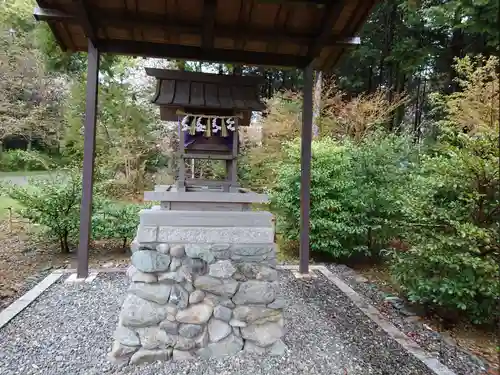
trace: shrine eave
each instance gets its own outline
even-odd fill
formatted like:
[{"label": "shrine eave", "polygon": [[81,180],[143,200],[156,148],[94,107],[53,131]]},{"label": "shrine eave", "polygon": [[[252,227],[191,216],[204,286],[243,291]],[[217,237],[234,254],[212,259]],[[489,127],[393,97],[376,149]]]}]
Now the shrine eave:
[{"label": "shrine eave", "polygon": [[37,0],[38,5],[34,13],[35,19],[47,22],[62,49],[66,51],[88,51],[87,40],[88,38],[100,52],[127,55],[270,66],[303,68],[312,63],[316,70],[330,70],[346,50],[361,43],[355,35],[378,0],[253,0],[184,0],[180,2],[168,0],[126,0],[122,1],[78,0]]}]

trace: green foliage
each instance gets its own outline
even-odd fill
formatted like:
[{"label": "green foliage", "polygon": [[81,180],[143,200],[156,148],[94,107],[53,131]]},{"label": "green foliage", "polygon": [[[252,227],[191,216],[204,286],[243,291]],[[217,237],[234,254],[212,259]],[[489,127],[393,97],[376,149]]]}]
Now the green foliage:
[{"label": "green foliage", "polygon": [[404,239],[413,246],[406,252],[393,251],[392,273],[395,279],[412,301],[453,310],[460,310],[477,323],[493,320],[498,313],[497,301],[500,296],[500,283],[497,264],[500,260],[500,250],[497,240],[500,235],[500,228],[498,224],[500,220],[500,194],[497,158],[476,160],[464,149],[446,156],[440,155],[423,160],[419,174],[415,176],[404,207],[411,222],[406,229]]},{"label": "green foliage", "polygon": [[498,124],[499,103],[494,88],[498,88],[498,77],[495,72],[496,59],[491,59],[484,64],[476,65],[468,58],[459,61],[456,67],[462,91],[438,98],[439,104],[445,108],[445,116],[439,124],[441,129],[441,141],[432,154],[423,157],[418,172],[412,176],[404,207],[408,222],[404,237],[411,246],[408,252],[393,252],[393,276],[412,301],[461,311],[477,323],[493,321],[498,315],[497,302],[500,297],[500,279],[499,275],[500,247],[498,243],[500,236],[500,173],[497,162],[500,158]]},{"label": "green foliage", "polygon": [[[29,185],[23,186],[6,184],[1,188],[5,194],[19,203],[22,207],[19,214],[34,223],[40,225],[42,230],[41,234],[45,240],[50,239],[58,240],[61,252],[70,253],[71,245],[78,239],[82,190],[81,170],[77,168],[51,173],[49,177],[29,178]],[[94,186],[92,228],[93,239],[118,240],[123,241],[123,248],[134,235],[138,222],[139,210],[150,206],[130,203],[115,202],[105,198],[102,193],[101,175],[99,173],[96,177],[97,182]]]},{"label": "green foliage", "polygon": [[117,239],[122,241],[122,245],[125,250],[127,242],[133,238],[137,229],[139,214],[139,210],[150,207],[151,205],[127,203],[118,203],[110,201],[105,201],[102,205],[99,211],[94,214],[92,220],[92,228],[93,238],[98,239]]},{"label": "green foliage", "polygon": [[37,151],[28,151],[16,149],[2,152],[0,155],[0,171],[18,171],[25,170],[30,171],[47,170],[51,168],[53,164],[49,157]]},{"label": "green foliage", "polygon": [[67,254],[70,250],[70,240],[74,239],[78,233],[80,204],[81,203],[82,183],[80,170],[75,169],[51,174],[50,178],[31,178],[27,186],[11,185],[3,188],[9,197],[19,202],[24,207],[21,211],[21,215],[36,224],[40,224],[46,236],[56,239],[59,241],[61,251]]},{"label": "green foliage", "polygon": [[[373,136],[359,143],[348,141],[340,143],[327,138],[313,142],[313,150],[311,184],[311,250],[328,253],[336,257],[344,257],[359,254],[372,254],[393,237],[397,228],[392,224],[401,219],[402,205],[401,195],[406,187],[408,170],[411,166],[411,155],[408,139],[392,136],[384,137]],[[271,192],[272,206],[279,213],[278,225],[285,238],[292,241],[298,240],[300,225],[300,146],[297,141],[286,146],[286,157],[279,169],[276,186]]]}]

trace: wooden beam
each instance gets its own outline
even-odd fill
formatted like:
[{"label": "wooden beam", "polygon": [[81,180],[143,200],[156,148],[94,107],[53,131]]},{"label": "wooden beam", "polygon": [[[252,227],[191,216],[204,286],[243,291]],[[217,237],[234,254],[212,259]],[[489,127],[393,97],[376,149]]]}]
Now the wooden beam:
[{"label": "wooden beam", "polygon": [[321,51],[327,44],[333,28],[335,24],[339,18],[343,9],[345,5],[343,0],[331,0],[325,8],[323,19],[321,23],[321,30],[319,35],[314,39],[309,48],[307,54],[310,59],[313,60],[318,56]]},{"label": "wooden beam", "polygon": [[301,177],[300,200],[301,217],[300,218],[300,255],[299,272],[306,275],[309,271],[309,250],[310,243],[309,239],[310,223],[310,204],[311,174],[311,167],[312,151],[311,146],[312,142],[313,108],[313,70],[310,63],[304,70],[303,106],[302,117],[301,146]]},{"label": "wooden beam", "polygon": [[96,39],[97,41],[97,36],[93,26],[92,25],[87,8],[83,0],[72,0],[75,8],[75,17],[76,19],[82,27],[84,31],[86,37],[92,41],[95,45]]},{"label": "wooden beam", "polygon": [[[175,20],[167,20],[151,15],[147,17],[133,17],[129,15],[107,12],[102,12],[94,21],[97,27],[105,27],[109,26],[127,28],[135,27],[154,28],[160,28],[165,31],[177,34],[185,34],[202,35],[207,44],[209,39],[213,41],[213,37],[241,39],[245,38],[258,41],[276,43],[288,42],[303,45],[311,45],[316,37],[316,34],[309,34],[286,32],[284,30],[268,29],[252,29],[241,27],[214,26],[212,38],[205,36],[205,29],[207,28],[211,31],[211,25],[205,26],[201,26],[194,24],[183,23]],[[36,19],[42,21],[78,21],[74,16],[60,11],[48,9],[36,8],[34,14]],[[342,46],[357,45],[361,42],[358,37],[349,37],[334,35],[327,35],[325,45],[333,46],[336,45]]]},{"label": "wooden beam", "polygon": [[203,13],[202,39],[202,48],[213,48],[214,42],[214,36],[215,22],[217,6],[217,0],[204,0]]},{"label": "wooden beam", "polygon": [[256,2],[261,3],[283,4],[304,5],[309,6],[313,5],[318,6],[323,6],[331,2],[333,0],[256,0]]},{"label": "wooden beam", "polygon": [[309,60],[303,56],[299,56],[258,52],[230,50],[213,48],[211,49],[203,49],[199,47],[185,46],[146,42],[119,40],[105,40],[99,39],[98,43],[100,51],[109,53],[139,56],[144,56],[161,58],[182,59],[197,61],[203,61],[233,63],[282,67],[305,67]]},{"label": "wooden beam", "polygon": [[88,43],[88,63],[85,116],[84,125],[84,152],[82,190],[82,196],[80,216],[80,232],[77,256],[78,261],[77,274],[77,278],[86,278],[88,275],[88,260],[91,229],[93,183],[95,152],[98,90],[99,63],[100,57],[99,52],[95,47],[95,45],[89,38]]},{"label": "wooden beam", "polygon": [[227,85],[246,86],[254,86],[266,83],[265,80],[262,76],[237,76],[213,74],[205,73],[163,69],[153,68],[145,68],[146,74],[154,77],[158,79],[169,80],[185,80],[208,83],[223,83]]},{"label": "wooden beam", "polygon": [[53,9],[49,9],[37,7],[35,7],[33,14],[35,19],[38,21],[71,21],[75,19],[73,15]]}]

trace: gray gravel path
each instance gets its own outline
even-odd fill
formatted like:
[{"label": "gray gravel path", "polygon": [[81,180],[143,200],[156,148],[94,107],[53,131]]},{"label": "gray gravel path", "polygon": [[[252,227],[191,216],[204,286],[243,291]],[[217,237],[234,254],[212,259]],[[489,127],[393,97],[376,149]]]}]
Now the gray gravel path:
[{"label": "gray gravel path", "polygon": [[287,354],[282,358],[262,357],[243,354],[224,359],[181,363],[159,363],[135,367],[117,368],[107,362],[106,354],[111,345],[111,336],[117,322],[118,313],[125,295],[127,283],[123,274],[100,274],[92,284],[79,285],[55,284],[36,301],[0,331],[0,375],[29,374],[71,375],[124,374],[159,375],[163,374],[220,375],[234,374],[243,375],[273,374],[384,375],[431,375],[430,371],[406,352],[352,304],[348,298],[322,276],[310,282],[296,280],[287,272],[283,272],[280,279],[283,293],[289,300],[289,305],[285,310],[287,334],[284,341],[289,347]]},{"label": "gray gravel path", "polygon": [[[395,325],[400,330],[406,334],[411,334],[414,340],[424,349],[435,354],[435,355],[441,362],[460,375],[484,375],[489,368],[488,364],[472,354],[461,348],[451,339],[435,331],[427,329],[416,316],[406,316],[396,309],[387,309],[387,304],[384,313],[385,317]],[[379,309],[384,305],[386,293],[377,288],[374,284],[364,282],[355,271],[345,265],[335,264],[329,264],[327,268],[343,280],[361,295],[365,297],[367,302]]]}]

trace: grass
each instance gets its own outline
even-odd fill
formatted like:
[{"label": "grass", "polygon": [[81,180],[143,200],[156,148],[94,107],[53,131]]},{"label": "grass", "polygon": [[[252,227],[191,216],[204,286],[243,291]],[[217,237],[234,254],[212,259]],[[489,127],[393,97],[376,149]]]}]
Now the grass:
[{"label": "grass", "polygon": [[8,217],[9,212],[8,208],[12,208],[15,212],[15,210],[19,210],[22,206],[16,201],[8,197],[0,195],[0,220]]}]

